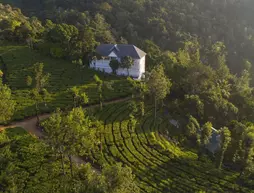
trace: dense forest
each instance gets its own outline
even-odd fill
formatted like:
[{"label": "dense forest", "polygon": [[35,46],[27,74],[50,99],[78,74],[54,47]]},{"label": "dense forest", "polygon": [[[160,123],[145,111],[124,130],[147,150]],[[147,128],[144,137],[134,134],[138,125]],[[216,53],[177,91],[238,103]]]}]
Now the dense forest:
[{"label": "dense forest", "polygon": [[[254,46],[254,0],[212,0],[208,1],[196,0],[130,0],[126,1],[116,0],[32,0],[2,0],[0,7],[0,95],[0,123],[8,124],[12,121],[36,115],[40,126],[45,132],[45,140],[40,142],[30,138],[31,144],[25,141],[30,136],[23,134],[19,137],[9,136],[8,132],[0,134],[0,150],[6,157],[0,160],[3,171],[0,176],[0,192],[26,192],[37,191],[41,186],[34,186],[36,179],[45,180],[45,192],[52,188],[57,192],[97,192],[112,193],[123,192],[187,192],[187,189],[177,189],[175,184],[179,179],[164,177],[165,170],[170,174],[180,175],[187,181],[204,175],[194,177],[184,171],[182,175],[168,168],[187,163],[189,168],[203,167],[200,163],[212,164],[218,175],[218,179],[229,180],[211,184],[194,182],[190,191],[219,192],[246,192],[253,191],[254,169]],[[102,43],[134,44],[147,52],[146,65],[146,78],[141,81],[134,81],[130,78],[126,79],[94,72],[86,69],[91,59],[96,56],[95,47]],[[220,137],[220,150],[212,154],[206,149],[215,127]],[[127,150],[131,152],[136,151],[147,161],[152,154],[151,169],[154,173],[151,178],[145,177],[150,172],[145,170],[146,164],[138,157],[136,161],[131,161],[136,155],[131,153],[123,154]],[[122,98],[129,95],[131,102],[122,103],[121,107],[113,106],[104,109],[104,101]],[[72,155],[80,155],[92,164],[80,167],[72,163]],[[18,168],[26,177],[20,182],[17,177],[8,179],[8,174],[13,172],[17,175],[12,167]],[[42,169],[32,168],[26,164],[35,162],[37,156],[43,168],[54,170],[50,174]],[[164,119],[174,119],[179,123],[179,127],[172,129],[164,125]],[[182,151],[187,160],[174,160],[168,153]],[[100,108],[90,109],[84,113],[79,107],[98,103]],[[39,114],[55,112],[48,120],[39,122]],[[149,123],[150,130],[139,131],[134,128],[144,128]],[[149,155],[140,150],[141,146],[145,150],[154,148]],[[127,138],[132,138],[133,151],[128,145]],[[117,162],[125,163],[123,168],[120,164],[113,165],[112,157]],[[100,172],[94,174],[92,167],[99,168]],[[164,164],[178,163],[175,165],[158,165],[160,160]],[[36,58],[47,58],[44,64]],[[124,142],[118,142],[117,131]],[[48,179],[54,179],[54,188]],[[177,147],[168,145],[172,140]],[[165,161],[159,159],[160,155],[165,156]],[[135,174],[140,185],[134,181]],[[30,181],[29,177],[34,176],[34,182]],[[73,67],[67,65],[66,61],[72,63]],[[145,189],[143,183],[152,188]],[[19,55],[25,55],[20,62]],[[61,73],[56,68],[65,69]],[[119,171],[115,176],[113,170]],[[117,110],[126,107],[125,111]],[[81,148],[88,152],[80,152]],[[112,130],[106,129],[112,125]],[[50,163],[44,163],[49,158]],[[128,113],[124,119],[124,112]],[[159,168],[157,174],[155,166]],[[28,159],[27,163],[21,160]],[[9,163],[14,160],[13,166]],[[128,177],[130,180],[124,183]]]},{"label": "dense forest", "polygon": [[[239,1],[229,0],[221,1],[215,0],[207,1],[195,0],[191,2],[187,1],[169,1],[165,0],[149,1],[119,1],[115,0],[109,1],[103,1],[98,0],[92,1],[89,0],[85,1],[42,1],[36,0],[32,3],[29,1],[22,0],[18,1],[13,1],[13,5],[18,5],[27,16],[35,16],[42,20],[49,19],[58,23],[65,23],[74,25],[80,29],[84,28],[84,26],[91,26],[92,28],[104,30],[105,35],[99,39],[105,42],[127,42],[135,44],[145,49],[150,45],[144,40],[149,40],[153,42],[154,46],[159,46],[161,52],[169,51],[176,51],[183,46],[184,41],[192,39],[193,35],[197,37],[203,51],[207,50],[215,43],[219,41],[223,43],[226,47],[227,58],[226,61],[232,73],[240,75],[245,68],[245,61],[254,62],[253,56],[254,48],[253,49],[254,24],[251,16],[253,12],[254,3],[250,0],[243,0]],[[97,22],[97,26],[100,22],[101,27],[95,27],[94,18]]]}]

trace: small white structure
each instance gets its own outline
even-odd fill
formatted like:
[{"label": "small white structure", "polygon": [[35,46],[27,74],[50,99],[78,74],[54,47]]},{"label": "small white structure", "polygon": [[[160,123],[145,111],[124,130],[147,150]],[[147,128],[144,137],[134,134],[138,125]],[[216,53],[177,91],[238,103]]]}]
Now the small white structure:
[{"label": "small white structure", "polygon": [[[112,59],[119,60],[117,61],[121,62],[121,58],[128,56],[132,57],[134,62],[133,66],[129,69],[129,76],[133,77],[135,79],[141,79],[142,76],[145,72],[145,59],[146,53],[141,50],[135,46],[134,45],[116,44],[101,44],[96,48],[96,52],[103,58],[101,59],[95,59],[91,61],[90,66],[90,67],[95,69],[98,70],[103,71],[107,73],[112,73],[112,70],[109,64]],[[126,69],[120,68],[116,71],[117,75],[121,75],[128,76],[128,70]]]}]

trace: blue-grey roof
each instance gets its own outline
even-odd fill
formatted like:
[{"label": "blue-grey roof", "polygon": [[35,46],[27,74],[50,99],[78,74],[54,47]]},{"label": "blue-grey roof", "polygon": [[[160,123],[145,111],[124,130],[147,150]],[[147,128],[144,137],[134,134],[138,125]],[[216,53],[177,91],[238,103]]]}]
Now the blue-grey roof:
[{"label": "blue-grey roof", "polygon": [[133,45],[121,44],[101,44],[96,48],[96,52],[101,55],[104,56],[109,56],[110,53],[114,51],[115,54],[120,58],[127,56],[129,56],[135,59],[139,59],[143,58],[146,54],[145,52]]}]

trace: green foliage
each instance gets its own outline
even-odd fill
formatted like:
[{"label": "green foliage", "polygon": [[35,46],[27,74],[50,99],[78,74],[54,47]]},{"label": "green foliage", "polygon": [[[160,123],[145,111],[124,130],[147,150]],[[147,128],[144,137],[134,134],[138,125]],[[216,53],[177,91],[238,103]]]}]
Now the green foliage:
[{"label": "green foliage", "polygon": [[[196,40],[185,42],[185,49],[180,49],[175,53],[171,53],[171,62],[166,64],[165,68],[168,76],[170,77],[173,83],[172,91],[182,98],[177,97],[178,99],[179,111],[184,115],[191,114],[203,122],[210,121],[214,122],[215,127],[221,127],[228,124],[232,119],[236,119],[236,117],[244,115],[245,119],[248,117],[249,121],[252,116],[246,114],[252,107],[250,100],[253,96],[247,95],[244,96],[237,91],[236,92],[237,78],[230,73],[225,63],[225,54],[223,50],[224,45],[220,42],[213,45],[207,53],[205,53],[201,56],[200,46]],[[247,75],[244,82],[241,87],[245,87],[246,93],[250,93],[252,89],[248,85],[249,80]],[[243,109],[241,104],[245,104],[250,107]],[[214,48],[217,48],[223,51],[219,52]]]},{"label": "green foliage", "polygon": [[63,58],[65,56],[65,52],[63,48],[59,47],[53,47],[51,48],[50,49],[50,55],[55,58]]},{"label": "green foliage", "polygon": [[200,128],[200,126],[198,122],[194,117],[190,115],[189,118],[188,124],[186,126],[186,136],[191,137],[196,137],[197,135],[197,133]]},{"label": "green foliage", "polygon": [[113,36],[110,31],[110,25],[105,21],[105,17],[102,15],[98,13],[94,16],[94,17],[90,25],[91,25],[91,29],[92,27],[95,31],[95,37],[98,42],[109,43],[115,43],[115,40]]},{"label": "green foliage", "polygon": [[20,9],[14,8],[7,4],[7,5],[0,4],[0,29],[1,27],[0,34],[1,35],[0,39],[7,40],[15,41],[24,43],[29,39],[33,39],[38,38],[40,34],[44,31],[44,28],[41,23],[38,19],[34,17],[30,18],[25,17],[21,12]]},{"label": "green foliage", "polygon": [[154,106],[155,110],[154,111],[155,120],[156,119],[157,103],[158,100],[162,100],[169,94],[172,84],[165,74],[164,71],[164,69],[162,65],[160,65],[152,70],[151,75],[150,73],[148,81],[147,83],[149,92],[152,97],[153,95],[155,105]]},{"label": "green foliage", "polygon": [[218,163],[218,167],[220,170],[223,162],[225,152],[227,149],[231,141],[231,134],[230,130],[226,127],[225,127],[221,129],[221,143],[220,148],[221,146],[220,158]]},{"label": "green foliage", "polygon": [[74,87],[70,89],[71,94],[73,99],[73,108],[75,108],[83,105],[88,103],[89,101],[89,99],[85,92],[81,92],[77,87]]},{"label": "green foliage", "polygon": [[[10,88],[6,85],[2,83],[1,76],[0,77],[0,123],[4,123],[6,124],[12,117],[14,113],[15,109],[16,102],[13,99],[12,93]],[[2,71],[1,70],[0,74],[3,75]]]},{"label": "green foliage", "polygon": [[26,81],[27,86],[31,86],[33,81],[33,80],[31,76],[27,76]]},{"label": "green foliage", "polygon": [[210,138],[212,133],[212,123],[210,122],[205,123],[202,127],[201,134],[201,144],[204,145],[208,144]]},{"label": "green foliage", "polygon": [[[139,192],[139,190],[134,179],[135,177],[130,168],[126,166],[124,168],[121,164],[117,164],[114,166],[106,166],[102,168],[102,173],[98,172],[89,164],[77,165],[73,162],[74,175],[71,177],[68,171],[63,177],[61,167],[68,168],[66,164],[67,160],[63,159],[62,166],[58,158],[58,154],[56,151],[52,151],[52,148],[48,145],[52,145],[53,149],[54,150],[58,149],[61,141],[55,136],[51,135],[51,137],[47,138],[47,144],[34,138],[21,128],[10,128],[0,133],[0,143],[1,163],[0,167],[1,171],[0,177],[1,191],[6,192],[49,192],[53,191],[57,193],[64,192],[98,192],[102,193]],[[56,126],[55,134],[61,134],[59,124],[61,120],[56,114],[50,118],[50,126]]]},{"label": "green foliage", "polygon": [[112,59],[109,64],[109,65],[111,68],[113,73],[116,74],[116,72],[120,66],[120,62],[119,64],[118,60]]},{"label": "green foliage", "polygon": [[[107,105],[102,111],[94,111],[96,117],[106,123],[101,131],[102,146],[102,150],[96,149],[91,157],[95,159],[96,163],[114,165],[120,161],[131,167],[133,172],[137,176],[136,180],[139,187],[143,190],[149,192],[166,192],[169,187],[171,191],[182,192],[193,192],[208,189],[212,186],[218,192],[238,190],[240,188],[247,192],[251,190],[251,181],[245,179],[246,185],[237,185],[236,181],[239,175],[238,173],[223,169],[219,170],[215,168],[215,164],[207,157],[203,154],[202,159],[198,160],[197,154],[192,151],[188,151],[185,147],[181,146],[181,148],[177,146],[172,134],[181,128],[171,128],[166,138],[163,131],[167,130],[170,126],[168,118],[164,116],[163,112],[158,112],[159,121],[158,125],[154,126],[154,119],[151,111],[152,105],[147,106],[145,116],[141,118],[141,113],[137,112],[134,116],[130,116],[129,109],[129,101],[123,103]],[[131,128],[131,119],[137,121],[135,127]]]},{"label": "green foliage", "polygon": [[122,164],[118,163],[113,166],[103,168],[103,174],[106,178],[108,182],[107,188],[108,188],[107,192],[112,193],[130,193],[128,192],[138,193],[141,191],[140,190],[137,185],[134,181],[135,177],[136,176],[132,174],[132,172],[131,168],[127,167],[122,167]]},{"label": "green foliage", "polygon": [[168,79],[164,73],[164,70],[162,65],[160,65],[152,70],[151,74],[150,74],[148,82],[147,82],[150,94],[157,100],[161,100],[165,98],[170,91],[170,86],[171,88],[172,84],[169,79]]},{"label": "green foliage", "polygon": [[109,82],[103,81],[96,75],[94,75],[94,81],[95,81],[97,85],[97,89],[100,106],[100,107],[102,111],[103,105],[103,100],[105,100],[106,96],[104,94],[106,90],[110,90],[110,91],[114,90],[112,86],[112,82]]},{"label": "green foliage", "polygon": [[41,125],[45,128],[46,139],[54,148],[56,152],[60,154],[62,158],[62,168],[64,175],[65,173],[63,158],[65,156],[69,156],[71,174],[73,177],[73,170],[72,155],[80,155],[84,156],[87,155],[91,148],[95,145],[96,142],[95,131],[96,133],[95,126],[91,121],[85,114],[82,108],[76,108],[67,114],[69,115],[63,115],[63,113],[58,110],[50,118],[46,121]]},{"label": "green foliage", "polygon": [[[13,95],[17,101],[15,119],[44,112],[51,112],[57,107],[80,106],[85,103],[95,103],[110,99],[128,95],[130,89],[135,101],[135,108],[131,105],[123,112],[105,107],[109,111],[104,115],[100,112],[105,119],[105,133],[100,127],[101,135],[100,140],[103,147],[99,153],[93,148],[91,159],[97,158],[101,165],[106,162],[110,164],[120,161],[133,168],[141,181],[139,185],[147,192],[168,192],[172,190],[178,192],[196,192],[212,187],[215,192],[249,192],[247,187],[252,187],[248,177],[253,175],[253,161],[252,124],[254,116],[253,90],[251,81],[254,45],[253,22],[251,18],[253,3],[248,0],[243,2],[213,1],[199,1],[194,2],[162,0],[156,1],[92,1],[42,1],[36,0],[32,2],[22,1],[22,6],[27,14],[40,16],[40,19],[51,18],[45,22],[45,26],[35,17],[25,18],[19,9],[0,4],[0,40],[28,43],[29,49],[19,46],[4,46],[0,48],[2,59],[0,66],[4,73],[4,80],[12,89]],[[119,80],[109,81],[116,78],[98,72],[98,76],[94,76],[95,72],[82,67],[76,63],[71,64],[63,60],[54,60],[41,53],[68,60],[88,63],[97,43],[129,42],[137,45],[147,52],[146,69],[152,71],[146,75],[147,82],[127,80],[129,82]],[[244,182],[240,188],[235,182],[235,174],[229,174],[215,169],[209,165],[205,174],[196,169],[205,170],[201,163],[196,161],[196,155],[184,152],[174,145],[179,143],[184,146],[182,142],[186,135],[196,137],[203,151],[210,138],[213,124],[217,129],[228,125],[230,132],[225,128],[221,131],[222,141],[218,164],[219,169],[223,162],[232,164],[232,168],[241,171],[240,177]],[[89,186],[97,180],[96,175],[90,175],[82,181],[87,181],[87,187],[83,187],[80,182],[70,187],[61,187],[68,192],[78,191],[81,186],[85,191],[95,192],[107,189],[102,179],[97,188]],[[161,118],[161,109],[157,108],[157,102],[161,100],[168,110],[167,119],[179,119],[180,125],[186,125],[185,115],[190,115],[186,130],[174,128]],[[49,81],[38,63],[35,81],[28,78],[33,75],[31,63],[42,61],[46,71],[52,74]],[[77,171],[73,168],[71,152],[76,152],[76,148],[65,151],[70,163],[71,173],[74,179]],[[144,101],[146,89],[154,99],[154,106],[149,106],[151,100]],[[67,125],[77,125],[72,117],[79,117],[80,112],[73,112]],[[130,58],[122,63],[128,70],[131,66]],[[111,64],[114,73],[120,64]],[[199,123],[206,123],[198,134]],[[27,86],[31,86],[33,81],[36,88],[30,91]],[[204,152],[202,152],[202,160],[208,162]],[[154,119],[148,108],[154,108]],[[19,186],[30,187],[30,183],[23,183]],[[60,168],[69,168],[63,166],[63,156]],[[231,124],[232,119],[240,121]],[[138,112],[143,116],[139,121]],[[211,170],[215,171],[216,177],[213,176]],[[121,187],[115,191],[124,191]],[[75,134],[79,127],[74,127]],[[118,117],[111,115],[119,113]],[[117,118],[121,123],[115,123]],[[160,117],[156,120],[157,112]],[[39,49],[37,53],[32,49]],[[82,169],[89,171],[89,167]],[[43,183],[42,187],[49,187]],[[113,84],[115,93],[111,88]],[[234,12],[234,18],[230,12]],[[6,92],[10,98],[10,92]],[[46,86],[50,93],[45,90]],[[41,7],[45,8],[42,12]]]},{"label": "green foliage", "polygon": [[126,56],[122,58],[121,59],[120,67],[126,69],[127,69],[128,73],[129,76],[129,69],[134,65],[134,61],[132,57],[128,56]]},{"label": "green foliage", "polygon": [[95,47],[98,43],[96,40],[95,33],[94,33],[92,28],[91,27],[87,27],[82,31],[80,33],[81,38],[80,38],[83,43],[82,53],[83,51],[83,53],[92,52],[94,51]]},{"label": "green foliage", "polygon": [[244,135],[244,145],[245,149],[244,158],[244,163],[243,168],[241,174],[242,176],[243,172],[246,176],[253,174],[254,170],[254,162],[253,158],[254,150],[254,128],[253,124],[250,124],[247,128]]},{"label": "green foliage", "polygon": [[47,86],[49,79],[50,75],[49,73],[45,74],[44,73],[43,71],[44,65],[43,63],[36,63],[35,65],[34,63],[35,78],[34,78],[36,83],[35,86],[36,89],[39,94],[45,87],[46,86]]},{"label": "green foliage", "polygon": [[[53,157],[48,146],[42,142],[40,142],[31,136],[22,129],[20,128],[12,128],[4,131],[0,133],[1,139],[5,138],[7,141],[0,140],[1,148],[0,147],[1,157],[1,163],[0,170],[1,168],[0,181],[2,188],[2,192],[24,192],[22,191],[31,192],[36,192],[41,191],[45,192],[52,191],[57,192],[61,192],[60,189],[63,183],[68,183],[66,179],[61,179],[59,176],[60,173],[58,161]],[[50,156],[51,161],[47,161]],[[61,182],[63,180],[66,182]]]}]

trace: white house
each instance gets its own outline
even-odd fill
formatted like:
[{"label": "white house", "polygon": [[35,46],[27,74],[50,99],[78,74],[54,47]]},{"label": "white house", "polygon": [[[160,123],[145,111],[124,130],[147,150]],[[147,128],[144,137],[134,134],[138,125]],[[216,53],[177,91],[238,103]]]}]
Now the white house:
[{"label": "white house", "polygon": [[[116,59],[120,62],[122,57],[128,56],[132,57],[134,62],[133,66],[129,69],[129,75],[135,79],[141,79],[142,76],[145,72],[145,61],[146,53],[135,46],[134,45],[118,44],[101,44],[96,48],[96,52],[103,58],[101,59],[95,59],[91,61],[90,66],[90,67],[101,71],[105,71],[107,73],[112,73],[112,70],[109,64],[112,59]],[[117,75],[121,75],[128,76],[128,72],[127,69],[120,68],[116,71]]]}]

